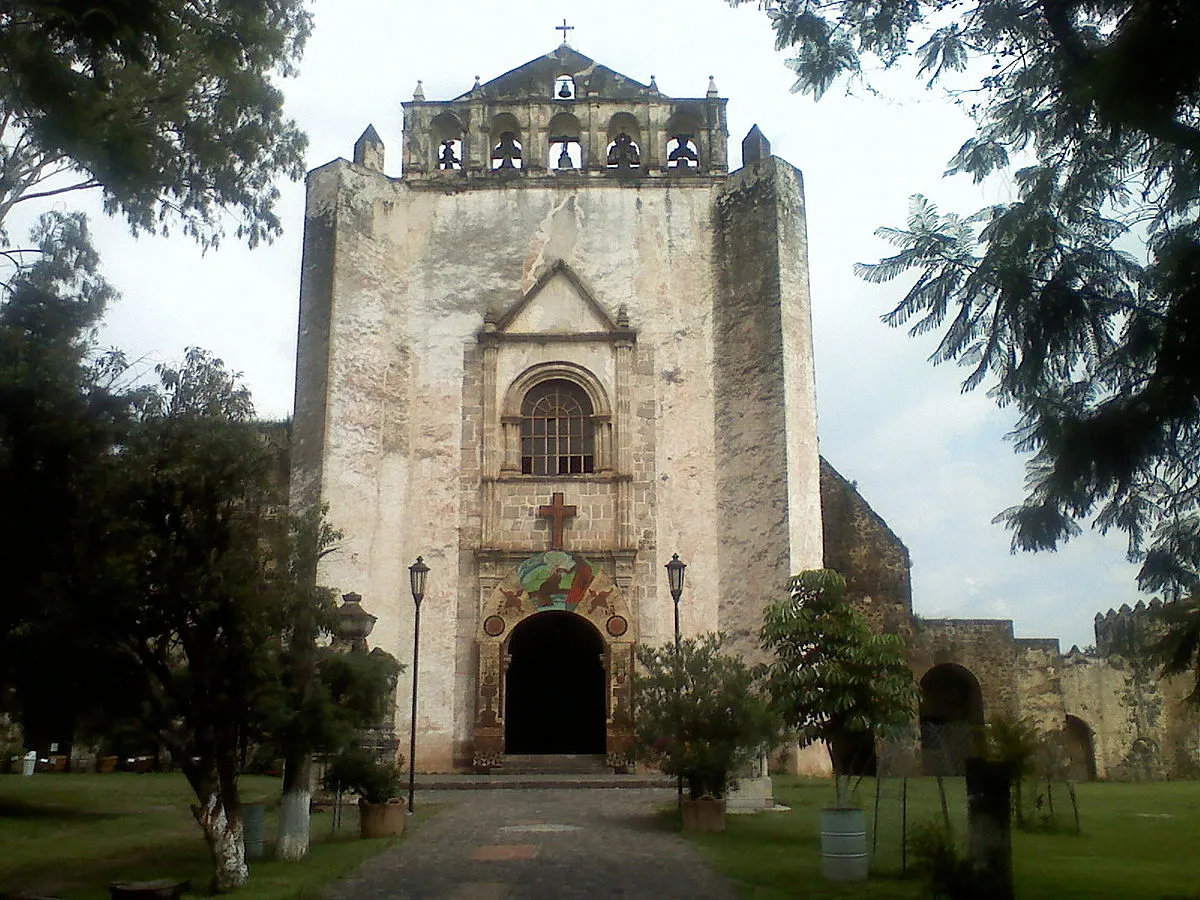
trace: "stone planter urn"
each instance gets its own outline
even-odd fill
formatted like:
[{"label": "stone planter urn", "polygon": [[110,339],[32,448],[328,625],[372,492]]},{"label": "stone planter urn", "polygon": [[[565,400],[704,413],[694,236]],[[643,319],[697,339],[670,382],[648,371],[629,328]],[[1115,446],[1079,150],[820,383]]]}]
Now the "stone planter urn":
[{"label": "stone planter urn", "polygon": [[683,831],[705,833],[723,833],[725,829],[726,803],[725,799],[705,798],[694,800],[684,799],[681,806],[682,820]]},{"label": "stone planter urn", "polygon": [[359,800],[360,826],[360,837],[365,838],[396,837],[403,834],[407,819],[407,807],[404,800],[393,799],[383,803],[369,803]]}]

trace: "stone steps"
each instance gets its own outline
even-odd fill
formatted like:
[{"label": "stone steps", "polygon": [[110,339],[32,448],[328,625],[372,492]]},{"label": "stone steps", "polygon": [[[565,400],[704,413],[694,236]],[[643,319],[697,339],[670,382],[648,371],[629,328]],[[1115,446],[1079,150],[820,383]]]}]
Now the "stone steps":
[{"label": "stone steps", "polygon": [[613,773],[606,763],[606,757],[602,754],[505,754],[502,766],[496,774],[513,775],[565,775],[584,776],[609,775]]}]

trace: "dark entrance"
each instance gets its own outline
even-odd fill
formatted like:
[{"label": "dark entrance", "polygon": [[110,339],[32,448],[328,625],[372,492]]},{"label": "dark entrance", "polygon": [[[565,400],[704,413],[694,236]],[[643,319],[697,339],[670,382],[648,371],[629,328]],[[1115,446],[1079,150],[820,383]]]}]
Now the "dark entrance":
[{"label": "dark entrance", "polygon": [[982,694],[978,681],[970,671],[959,665],[947,663],[933,666],[920,681],[920,726],[923,766],[925,775],[964,775],[967,756],[971,755],[973,743],[973,731],[984,724]]},{"label": "dark entrance", "polygon": [[564,611],[547,611],[531,616],[515,628],[508,647],[510,659],[507,674],[505,752],[517,754],[600,754],[605,752],[605,676],[602,660],[605,645],[594,627],[583,617]]}]

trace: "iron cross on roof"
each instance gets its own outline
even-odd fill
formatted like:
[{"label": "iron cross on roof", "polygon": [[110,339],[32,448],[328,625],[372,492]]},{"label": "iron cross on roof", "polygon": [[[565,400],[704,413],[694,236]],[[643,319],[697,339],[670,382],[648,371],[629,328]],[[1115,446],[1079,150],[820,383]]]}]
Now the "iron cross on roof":
[{"label": "iron cross on roof", "polygon": [[571,30],[575,30],[575,26],[569,26],[565,17],[561,26],[555,26],[555,29],[563,32],[562,42],[564,45],[568,43],[568,36],[567,32]]},{"label": "iron cross on roof", "polygon": [[577,509],[575,505],[566,506],[563,502],[564,495],[560,492],[553,492],[550,505],[540,505],[537,510],[537,517],[550,519],[550,527],[551,533],[550,550],[563,550],[563,535],[565,519],[576,515]]}]

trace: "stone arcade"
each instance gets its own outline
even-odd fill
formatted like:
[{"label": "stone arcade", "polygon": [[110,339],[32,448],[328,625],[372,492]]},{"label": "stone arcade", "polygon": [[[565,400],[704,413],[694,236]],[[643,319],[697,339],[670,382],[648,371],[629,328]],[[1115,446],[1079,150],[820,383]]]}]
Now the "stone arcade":
[{"label": "stone arcade", "polygon": [[634,644],[671,639],[673,608],[662,567],[675,551],[692,564],[681,618],[685,635],[721,628],[739,650],[752,653],[763,602],[792,572],[821,565],[822,541],[803,190],[799,171],[775,157],[756,128],[743,145],[743,168],[728,172],[725,103],[710,80],[705,95],[681,100],[613,71],[565,45],[449,101],[426,100],[420,87],[404,108],[403,177],[384,175],[384,147],[370,127],[355,146],[354,161],[334,160],[308,178],[293,458],[293,493],[298,502],[322,501],[346,538],[320,571],[324,583],[361,592],[378,621],[372,642],[410,662],[413,611],[405,568],[420,553],[431,568],[422,614],[418,770],[501,765],[505,753],[605,753],[611,766],[623,765],[630,741],[629,690]]},{"label": "stone arcade", "polygon": [[[1185,682],[1158,682],[1113,635],[1139,634],[1140,610],[1098,617],[1098,653],[1060,653],[1057,641],[1014,639],[1011,621],[914,619],[906,548],[852,486],[818,456],[803,189],[799,171],[775,156],[756,126],[742,143],[742,168],[728,172],[725,102],[710,79],[705,96],[678,99],[602,66],[566,45],[448,101],[426,100],[420,85],[404,109],[403,176],[384,175],[385,148],[369,126],[354,148],[354,161],[337,160],[309,173],[305,232],[292,467],[293,501],[328,503],[330,520],[346,533],[339,552],[322,561],[322,583],[359,593],[378,620],[372,642],[411,664],[413,613],[406,568],[421,553],[431,568],[422,613],[418,770],[433,771],[501,766],[506,753],[603,753],[612,767],[624,765],[630,740],[629,693],[635,643],[670,640],[673,610],[662,567],[676,551],[690,564],[682,614],[683,634],[723,629],[736,649],[753,656],[763,603],[795,572],[825,564],[847,575],[851,597],[876,626],[905,634],[922,692],[919,756],[888,747],[879,760],[894,771],[960,772],[971,728],[1000,716],[1029,718],[1045,731],[1061,733],[1076,777],[1165,777],[1200,772],[1200,723],[1184,704]],[[411,669],[398,684],[398,722],[407,731]]]}]

